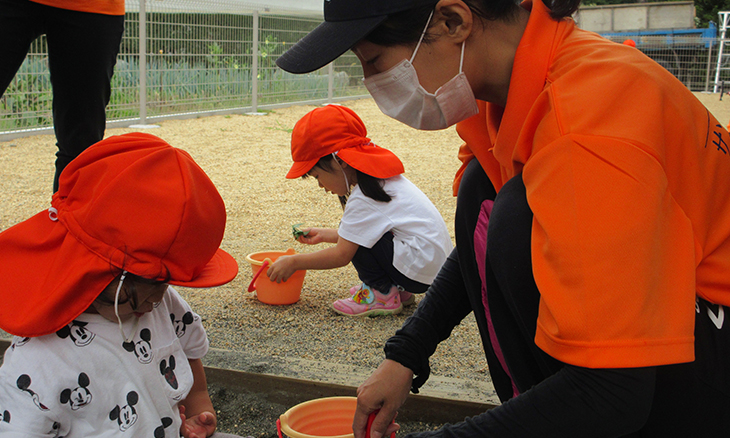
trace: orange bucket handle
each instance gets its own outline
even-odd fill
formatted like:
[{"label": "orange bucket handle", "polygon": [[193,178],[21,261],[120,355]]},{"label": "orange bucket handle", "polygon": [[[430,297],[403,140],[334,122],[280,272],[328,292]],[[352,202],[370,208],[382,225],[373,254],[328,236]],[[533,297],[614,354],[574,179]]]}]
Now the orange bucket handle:
[{"label": "orange bucket handle", "polygon": [[257,279],[270,262],[268,258],[263,261],[262,265],[254,275],[248,287],[248,292],[252,292],[256,289],[255,288],[254,284]]}]

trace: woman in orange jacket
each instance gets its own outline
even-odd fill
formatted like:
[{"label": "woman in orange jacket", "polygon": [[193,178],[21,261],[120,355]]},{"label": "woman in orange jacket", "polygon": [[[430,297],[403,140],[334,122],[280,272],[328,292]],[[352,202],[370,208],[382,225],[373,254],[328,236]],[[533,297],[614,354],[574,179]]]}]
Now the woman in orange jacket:
[{"label": "woman in orange jacket", "polygon": [[570,18],[580,0],[529,0],[519,5],[510,0],[332,0],[325,2],[325,21],[276,61],[283,69],[300,74],[320,68],[351,48],[362,63],[367,88],[383,112],[418,129],[441,129],[455,124],[464,142],[459,154],[464,164],[457,174],[456,247],[414,314],[385,346],[386,359],[358,391],[358,411],[353,424],[356,438],[363,437],[368,414],[380,409],[373,424],[373,438],[397,428],[388,425],[411,389],[416,390],[428,378],[428,357],[461,319],[474,310],[494,385],[504,404],[468,421],[418,436],[529,436],[552,437],[619,436],[721,436],[730,430],[730,325],[723,316],[730,297],[730,135],[679,80],[637,50],[579,29]]}]

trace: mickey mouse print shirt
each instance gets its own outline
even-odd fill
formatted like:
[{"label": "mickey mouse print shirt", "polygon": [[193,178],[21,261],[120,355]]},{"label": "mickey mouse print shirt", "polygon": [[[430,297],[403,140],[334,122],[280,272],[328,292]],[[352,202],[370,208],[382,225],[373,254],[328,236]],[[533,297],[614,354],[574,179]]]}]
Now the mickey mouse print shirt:
[{"label": "mickey mouse print shirt", "polygon": [[125,342],[116,323],[96,314],[84,314],[56,333],[34,338],[15,337],[11,346],[6,352],[0,372],[0,437],[178,437],[181,423],[177,404],[186,397],[193,383],[193,376],[187,359],[201,359],[208,350],[208,341],[199,317],[172,287],[153,311],[140,316],[136,331],[134,318],[124,322],[123,327],[126,337],[135,332],[131,342]]}]

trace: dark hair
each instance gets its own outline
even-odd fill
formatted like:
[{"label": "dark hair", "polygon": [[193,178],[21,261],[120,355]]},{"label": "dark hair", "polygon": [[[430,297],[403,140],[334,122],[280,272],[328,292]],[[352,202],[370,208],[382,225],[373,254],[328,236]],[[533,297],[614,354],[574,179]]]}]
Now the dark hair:
[{"label": "dark hair", "polygon": [[[390,202],[393,198],[383,189],[384,179],[374,177],[353,168],[356,172],[357,176],[358,185],[363,194],[377,201],[384,202]],[[319,161],[314,165],[321,168],[326,171],[331,172],[336,169],[333,163],[334,159],[333,155],[327,155],[319,159]],[[347,199],[345,196],[340,196],[340,201],[343,207],[343,209]],[[303,175],[303,178],[309,177],[308,173]]]},{"label": "dark hair", "polygon": [[[385,21],[364,38],[364,39],[377,45],[388,46],[414,44],[418,41],[429,17],[437,2],[389,15]],[[471,10],[474,15],[485,21],[510,20],[514,18],[520,6],[515,0],[462,0]],[[579,7],[581,0],[545,0],[546,6],[550,9],[552,18],[558,20],[571,16]],[[429,42],[430,38],[428,32],[424,37],[424,42]]]},{"label": "dark hair", "polygon": [[358,177],[358,185],[363,194],[377,201],[384,202],[390,202],[393,198],[383,189],[384,179],[374,177],[355,169]]}]

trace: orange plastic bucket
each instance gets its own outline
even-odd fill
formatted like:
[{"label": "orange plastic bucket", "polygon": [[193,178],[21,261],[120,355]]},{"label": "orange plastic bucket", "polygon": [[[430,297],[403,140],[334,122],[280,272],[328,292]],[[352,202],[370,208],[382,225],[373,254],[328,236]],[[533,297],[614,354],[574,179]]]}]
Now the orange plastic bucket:
[{"label": "orange plastic bucket", "polygon": [[285,251],[266,251],[249,254],[246,259],[251,265],[254,275],[249,287],[249,291],[256,290],[256,295],[258,300],[264,303],[274,305],[286,305],[295,303],[299,300],[306,270],[301,270],[297,271],[284,282],[278,283],[270,280],[266,274],[266,267],[275,261],[279,256],[296,254],[294,249],[290,248]]},{"label": "orange plastic bucket", "polygon": [[277,422],[278,436],[282,438],[282,431],[288,438],[353,438],[352,424],[355,413],[357,402],[356,397],[341,396],[343,397],[331,397],[316,399],[301,403],[291,408],[281,415]]}]

